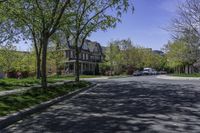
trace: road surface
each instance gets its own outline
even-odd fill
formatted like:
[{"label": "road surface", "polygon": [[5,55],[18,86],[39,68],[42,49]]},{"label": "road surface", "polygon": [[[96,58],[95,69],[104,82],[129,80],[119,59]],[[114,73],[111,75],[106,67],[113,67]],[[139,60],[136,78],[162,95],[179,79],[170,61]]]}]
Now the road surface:
[{"label": "road surface", "polygon": [[83,92],[71,99],[59,103],[39,113],[30,116],[0,131],[2,133],[35,133],[42,132],[85,133],[132,133],[136,132],[153,133],[195,133],[200,132],[200,81],[184,81],[178,80],[178,81],[158,79],[153,76],[148,76],[144,77],[133,77],[125,78],[100,80],[96,81],[98,85],[87,91]]}]

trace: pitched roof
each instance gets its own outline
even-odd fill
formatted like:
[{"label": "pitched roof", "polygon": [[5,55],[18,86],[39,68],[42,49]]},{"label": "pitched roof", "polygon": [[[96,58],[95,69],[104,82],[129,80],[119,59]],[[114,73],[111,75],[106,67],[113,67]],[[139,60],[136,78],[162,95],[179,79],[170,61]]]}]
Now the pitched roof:
[{"label": "pitched roof", "polygon": [[[94,53],[101,53],[102,55],[102,48],[100,44],[101,43],[96,42],[86,39],[82,47],[82,50],[88,51]],[[72,41],[69,41],[67,47],[68,48],[70,48],[71,50],[72,46]]]}]

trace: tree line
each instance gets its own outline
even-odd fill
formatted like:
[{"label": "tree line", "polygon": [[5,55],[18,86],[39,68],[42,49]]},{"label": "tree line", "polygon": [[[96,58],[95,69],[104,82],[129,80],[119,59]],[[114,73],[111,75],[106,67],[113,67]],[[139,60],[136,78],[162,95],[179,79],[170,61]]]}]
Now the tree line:
[{"label": "tree line", "polygon": [[110,42],[108,46],[105,51],[105,61],[102,65],[101,63],[101,69],[102,73],[109,75],[122,74],[127,74],[132,75],[134,71],[139,70],[143,70],[143,68],[148,67],[154,68],[155,69],[159,71],[160,70],[164,70],[168,69],[166,67],[167,60],[165,55],[153,52],[152,49],[139,46],[133,44],[130,39],[125,39],[127,40],[117,40]]},{"label": "tree line", "polygon": [[[73,40],[73,47],[76,51],[76,81],[79,81],[79,55],[82,47],[86,38],[93,32],[100,30],[106,30],[109,28],[114,28],[119,21],[120,23],[122,14],[130,9],[133,10],[133,2],[129,0],[97,0],[56,0],[4,0],[0,2],[0,42],[5,44],[6,43],[17,42],[22,39],[31,41],[34,49],[35,57],[36,62],[37,78],[41,78],[41,83],[43,88],[46,89],[47,87],[47,60],[48,50],[50,42],[54,42],[68,40],[70,39]],[[112,13],[109,12],[112,10]]]},{"label": "tree line", "polygon": [[198,0],[186,0],[186,1],[180,4],[177,9],[177,15],[176,17],[172,19],[170,26],[169,25],[168,30],[172,35],[172,40],[168,42],[169,43],[165,45],[164,50],[166,54],[167,60],[167,65],[176,72],[179,73],[192,73],[199,72],[200,62],[199,63],[200,55],[200,1]]},{"label": "tree line", "polygon": [[114,74],[129,73],[131,74],[133,70],[140,70],[145,67],[150,67],[154,68],[158,70],[163,69],[167,70],[169,72],[182,73],[186,73],[188,74],[193,73],[200,72],[200,0],[186,0],[179,4],[177,8],[176,16],[171,20],[170,24],[167,28],[167,31],[172,35],[172,39],[166,44],[163,46],[162,50],[165,54],[162,56],[153,54],[151,50],[133,45],[130,40],[114,41],[110,43],[108,48],[106,51],[106,58],[107,62],[106,62],[101,66],[104,68],[103,71],[109,71]]}]

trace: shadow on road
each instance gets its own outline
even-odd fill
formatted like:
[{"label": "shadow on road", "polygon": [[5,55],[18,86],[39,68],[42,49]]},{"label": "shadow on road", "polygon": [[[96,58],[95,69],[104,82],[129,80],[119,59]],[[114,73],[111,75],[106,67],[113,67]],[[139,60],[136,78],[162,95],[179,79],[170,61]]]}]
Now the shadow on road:
[{"label": "shadow on road", "polygon": [[79,133],[103,133],[124,132],[122,133],[145,132],[151,133],[160,132],[170,132],[168,133],[177,132],[200,132],[200,91],[198,91],[194,85],[183,85],[161,84],[142,82],[127,82],[121,83],[112,81],[114,82],[105,82],[101,83],[93,89],[87,92],[85,92],[69,101],[65,101],[53,106],[47,110],[38,114],[34,115],[3,130],[3,132],[27,132],[31,131],[36,132],[56,132]]}]

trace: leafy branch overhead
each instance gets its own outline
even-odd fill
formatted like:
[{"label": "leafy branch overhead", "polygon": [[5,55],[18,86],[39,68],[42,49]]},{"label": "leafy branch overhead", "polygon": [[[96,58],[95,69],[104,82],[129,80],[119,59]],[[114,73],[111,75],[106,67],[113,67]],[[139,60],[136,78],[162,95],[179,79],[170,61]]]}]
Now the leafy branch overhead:
[{"label": "leafy branch overhead", "polygon": [[[52,40],[56,41],[55,40],[55,34],[62,33],[65,37],[67,39],[71,38],[73,42],[73,45],[76,50],[77,64],[77,72],[78,74],[79,62],[78,64],[79,53],[83,45],[86,38],[92,34],[90,33],[100,30],[106,30],[109,28],[114,28],[118,22],[121,22],[121,18],[123,13],[127,12],[133,6],[132,1],[128,0],[68,0],[1,0],[0,11],[1,18],[0,22],[1,30],[4,31],[0,33],[1,41],[2,42],[13,39],[13,41],[17,41],[23,39],[27,41],[31,41],[33,45],[36,57],[37,67],[37,77],[42,79],[42,84],[43,88],[47,88],[46,75],[47,72],[46,67],[48,49]],[[8,25],[12,28],[7,29]],[[76,76],[79,77],[79,74]]]}]

